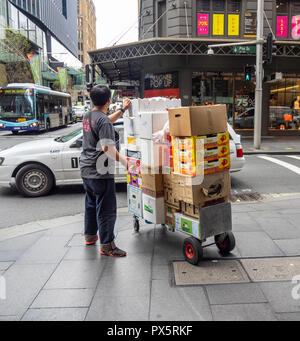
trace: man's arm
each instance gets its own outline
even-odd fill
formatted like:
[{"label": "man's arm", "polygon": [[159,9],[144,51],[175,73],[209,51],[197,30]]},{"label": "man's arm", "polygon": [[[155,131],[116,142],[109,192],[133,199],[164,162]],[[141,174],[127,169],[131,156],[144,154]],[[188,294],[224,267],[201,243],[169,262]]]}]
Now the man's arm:
[{"label": "man's arm", "polygon": [[115,146],[111,145],[109,146],[103,146],[102,149],[105,154],[111,159],[115,161],[120,162],[123,166],[127,168],[127,162],[126,158],[123,157],[117,150]]},{"label": "man's arm", "polygon": [[[122,117],[123,113],[121,110],[119,110],[113,114],[109,116],[109,120],[110,119],[112,123],[115,123],[118,119]],[[123,108],[126,112],[130,106],[131,104],[131,101],[127,98],[125,98],[123,102]]]}]

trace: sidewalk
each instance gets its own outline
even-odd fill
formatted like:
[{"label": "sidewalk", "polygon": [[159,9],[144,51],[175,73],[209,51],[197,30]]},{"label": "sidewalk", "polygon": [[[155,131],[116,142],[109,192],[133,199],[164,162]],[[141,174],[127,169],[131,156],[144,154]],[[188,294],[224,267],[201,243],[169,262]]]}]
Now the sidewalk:
[{"label": "sidewalk", "polygon": [[261,149],[257,151],[254,147],[253,136],[242,136],[242,143],[244,150],[245,155],[261,154],[290,155],[300,155],[300,137],[285,136],[271,137],[263,137],[261,143]]},{"label": "sidewalk", "polygon": [[[95,247],[84,247],[82,234],[83,216],[68,217],[22,226],[0,231],[0,274],[6,279],[6,300],[0,300],[0,320],[64,320],[131,321],[138,320],[162,321],[260,320],[300,320],[300,300],[294,299],[291,294],[294,286],[291,281],[294,275],[300,274],[300,197],[293,196],[282,200],[270,200],[259,202],[233,204],[233,222],[237,246],[230,258],[222,260],[215,246],[211,246],[204,250],[205,260],[196,268],[183,263],[182,244],[185,236],[179,233],[173,233],[159,226],[141,224],[140,234],[133,234],[132,217],[124,209],[120,210],[117,223],[117,244],[128,251],[128,257],[123,259],[111,259],[99,255],[99,245]],[[195,279],[205,284],[197,285],[175,285],[180,280],[188,284],[196,274],[201,274]]]}]

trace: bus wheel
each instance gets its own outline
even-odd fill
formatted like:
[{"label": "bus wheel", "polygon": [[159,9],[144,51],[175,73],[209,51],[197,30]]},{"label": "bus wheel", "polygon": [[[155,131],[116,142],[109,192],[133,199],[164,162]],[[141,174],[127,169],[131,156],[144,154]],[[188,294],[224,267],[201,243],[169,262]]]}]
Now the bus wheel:
[{"label": "bus wheel", "polygon": [[54,178],[52,174],[49,169],[44,166],[37,164],[30,164],[25,166],[19,170],[16,176],[16,186],[19,192],[26,197],[38,197],[48,195],[54,186]]}]

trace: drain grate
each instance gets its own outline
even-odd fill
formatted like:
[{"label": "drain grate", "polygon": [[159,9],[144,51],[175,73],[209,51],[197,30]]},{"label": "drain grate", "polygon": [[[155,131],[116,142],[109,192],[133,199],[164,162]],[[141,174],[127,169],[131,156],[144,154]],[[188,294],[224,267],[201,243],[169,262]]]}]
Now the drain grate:
[{"label": "drain grate", "polygon": [[235,194],[231,194],[230,199],[230,201],[234,203],[237,202],[254,202],[263,200],[263,196],[259,193],[255,192],[256,193],[245,193]]}]

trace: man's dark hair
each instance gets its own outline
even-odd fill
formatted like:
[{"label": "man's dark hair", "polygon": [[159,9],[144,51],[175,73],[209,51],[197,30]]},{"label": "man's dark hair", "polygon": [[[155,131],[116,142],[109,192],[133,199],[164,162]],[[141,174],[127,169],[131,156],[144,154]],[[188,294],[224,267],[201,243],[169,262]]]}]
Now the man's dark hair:
[{"label": "man's dark hair", "polygon": [[109,88],[105,86],[102,85],[98,85],[93,87],[90,93],[90,97],[95,107],[96,106],[103,106],[108,102],[111,97],[111,92]]}]

